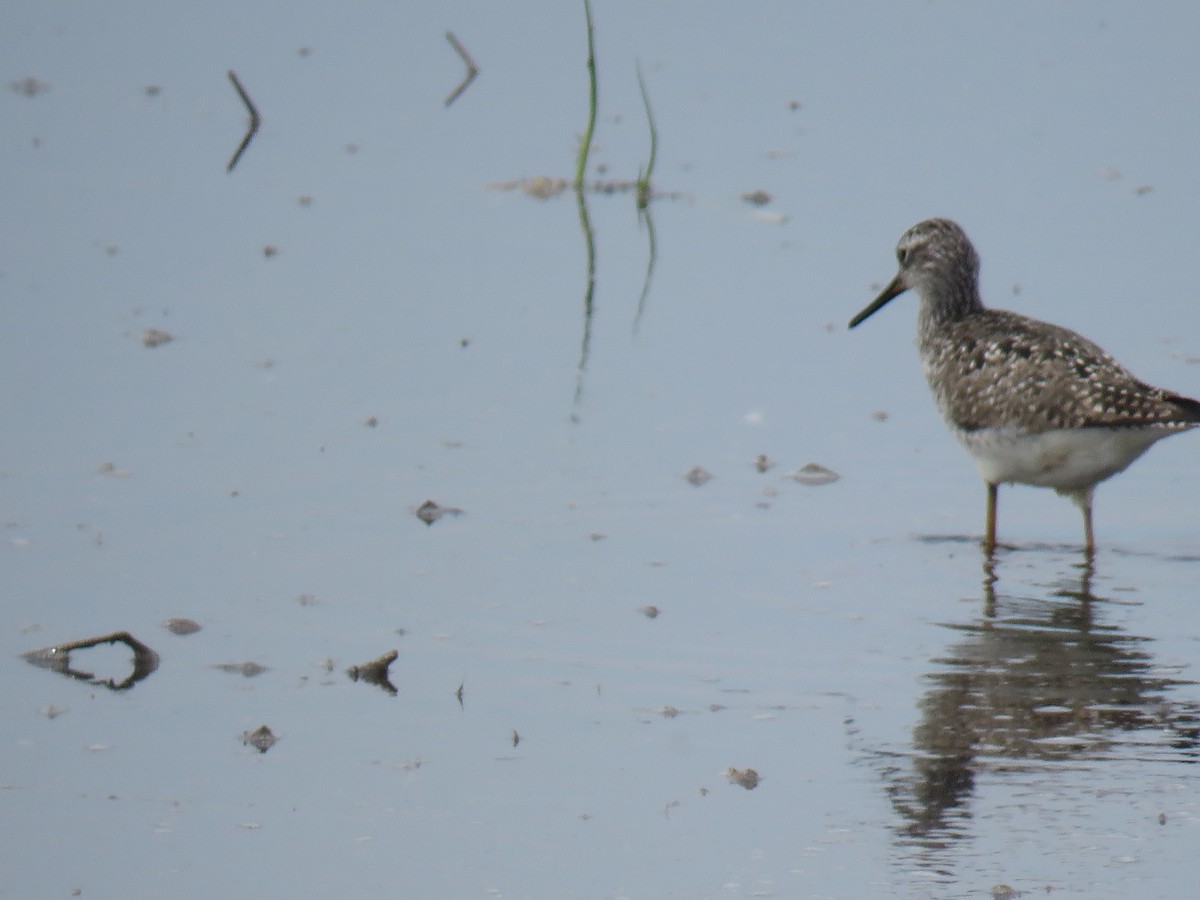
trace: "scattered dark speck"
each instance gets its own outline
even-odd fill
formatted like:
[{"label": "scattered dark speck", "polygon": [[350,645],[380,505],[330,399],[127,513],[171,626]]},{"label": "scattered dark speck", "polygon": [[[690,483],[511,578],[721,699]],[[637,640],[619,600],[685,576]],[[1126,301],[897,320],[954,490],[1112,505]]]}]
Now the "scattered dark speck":
[{"label": "scattered dark speck", "polygon": [[265,753],[277,742],[278,737],[272,733],[269,727],[264,724],[254,731],[247,731],[242,734],[242,741],[244,745],[255,747],[260,753]]},{"label": "scattered dark speck", "polygon": [[432,525],[436,521],[444,516],[451,515],[461,515],[464,511],[460,509],[451,507],[443,507],[431,500],[426,500],[416,511],[416,516],[428,525]]},{"label": "scattered dark speck", "polygon": [[639,611],[646,617],[652,619],[657,618],[660,613],[660,609],[656,606],[651,604],[640,608]]},{"label": "scattered dark speck", "polygon": [[176,339],[171,333],[155,328],[145,328],[141,334],[141,339],[144,346],[148,348],[153,348],[170,342]]},{"label": "scattered dark speck", "polygon": [[28,97],[33,97],[51,90],[50,84],[31,76],[23,79],[10,82],[10,87],[13,91]]},{"label": "scattered dark speck", "polygon": [[727,774],[728,780],[733,784],[739,785],[748,790],[752,790],[758,786],[760,778],[758,774],[754,769],[750,768],[739,770],[734,767],[729,767]]},{"label": "scattered dark speck", "polygon": [[696,487],[700,487],[714,477],[711,473],[699,466],[694,466],[684,476],[689,483]]},{"label": "scattered dark speck", "polygon": [[511,737],[512,747],[517,747],[520,742],[521,738],[519,734],[516,730],[513,730]]},{"label": "scattered dark speck", "polygon": [[765,206],[771,202],[772,196],[767,192],[761,189],[741,194],[741,199],[749,204],[757,206]]},{"label": "scattered dark speck", "polygon": [[271,258],[279,253],[279,248],[275,245],[269,244],[264,246],[262,251],[265,258]]},{"label": "scattered dark speck", "polygon": [[759,454],[755,459],[753,464],[756,470],[760,473],[764,473],[768,471],[776,465],[775,461],[771,459],[765,454]]}]

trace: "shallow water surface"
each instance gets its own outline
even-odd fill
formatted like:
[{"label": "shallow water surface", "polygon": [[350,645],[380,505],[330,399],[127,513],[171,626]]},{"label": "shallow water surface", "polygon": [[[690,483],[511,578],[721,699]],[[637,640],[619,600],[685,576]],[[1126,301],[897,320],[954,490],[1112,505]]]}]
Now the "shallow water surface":
[{"label": "shallow water surface", "polygon": [[[996,559],[979,551],[985,491],[931,406],[911,343],[916,310],[902,299],[850,335],[844,324],[894,272],[892,245],[907,225],[934,213],[962,220],[982,252],[987,297],[1085,331],[1152,383],[1200,394],[1200,329],[1191,283],[1196,167],[1170,148],[1195,145],[1195,117],[1161,115],[1198,73],[1188,28],[1121,5],[954,8],[913,2],[846,9],[771,3],[748,11],[668,2],[595,4],[601,106],[588,180],[614,186],[637,178],[649,148],[633,61],[640,61],[660,136],[649,219],[626,190],[585,194],[595,276],[573,191],[538,200],[520,186],[571,176],[588,109],[582,7],[536,3],[520,16],[458,3],[416,10],[217,4],[178,13],[136,3],[25,9],[3,36],[4,183],[9,225],[0,260],[0,492],[4,594],[0,883],[14,896],[333,896],[368,891],[413,897],[667,897],[1184,896],[1194,882],[1198,734],[1195,434],[1170,439],[1096,494],[1097,559],[1084,563],[1077,510],[1048,490],[1004,489]],[[126,644],[71,650],[71,672],[30,665],[21,654],[124,631],[158,655],[134,680]],[[229,70],[234,68],[264,120],[231,174],[224,170],[247,125]],[[478,62],[480,74],[447,108],[443,101],[464,76],[448,28]],[[395,650],[384,680],[361,668]],[[1139,85],[1164,103],[1122,102]],[[956,77],[920,78],[925,59]]]}]

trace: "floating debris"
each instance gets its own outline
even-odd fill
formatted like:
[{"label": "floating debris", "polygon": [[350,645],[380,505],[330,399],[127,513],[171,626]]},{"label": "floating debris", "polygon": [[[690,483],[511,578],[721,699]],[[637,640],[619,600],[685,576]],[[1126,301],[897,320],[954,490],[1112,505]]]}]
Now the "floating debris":
[{"label": "floating debris", "polygon": [[119,470],[113,462],[107,461],[99,466],[97,470],[99,474],[115,477],[128,477],[132,475],[132,471],[123,469]]},{"label": "floating debris", "polygon": [[520,742],[521,738],[518,732],[514,729],[511,736],[511,742],[513,747],[516,748]]},{"label": "floating debris", "polygon": [[373,428],[378,427],[378,418],[373,415],[365,419],[363,423],[366,427]]},{"label": "floating debris", "polygon": [[884,410],[876,410],[870,414],[872,419],[879,422],[886,422],[890,417],[888,412]]},{"label": "floating debris", "polygon": [[603,533],[599,532],[591,532],[588,536],[591,541],[596,542],[602,541],[607,539],[607,535]]},{"label": "floating debris", "polygon": [[1152,185],[1143,184],[1136,187],[1133,190],[1134,195],[1139,196],[1143,196],[1151,193],[1154,189]]},{"label": "floating debris", "polygon": [[464,694],[465,682],[461,682],[455,692],[455,696],[460,706],[465,708],[464,703]]},{"label": "floating debris", "polygon": [[748,790],[753,790],[758,786],[760,778],[757,772],[751,768],[740,770],[734,767],[730,767],[727,772],[727,777],[730,783],[738,785]]},{"label": "floating debris", "polygon": [[248,661],[243,663],[233,663],[215,664],[211,667],[221,671],[232,674],[240,674],[246,678],[252,678],[269,671],[269,667],[263,666],[255,662]]},{"label": "floating debris", "polygon": [[144,92],[147,97],[157,97],[161,92],[161,87],[157,85],[149,85],[144,88]]},{"label": "floating debris", "polygon": [[[125,630],[98,637],[57,645],[28,652],[21,656],[31,664],[58,672],[72,678],[116,690],[125,690],[152,674],[159,666],[159,655]],[[119,682],[116,678],[98,678],[93,673],[75,668],[71,665],[70,654],[75,651],[90,649],[105,644],[124,643],[133,653],[132,668],[129,674]]]},{"label": "floating debris", "polygon": [[1022,896],[1025,892],[1014,888],[1004,883],[994,885],[991,889],[993,900],[1010,900],[1017,897]]},{"label": "floating debris", "polygon": [[657,618],[661,611],[657,606],[651,604],[640,608],[639,611],[646,617],[650,619]]},{"label": "floating debris", "polygon": [[678,708],[671,705],[666,705],[658,712],[665,718],[672,719],[679,716],[681,712]]},{"label": "floating debris", "polygon": [[241,738],[244,745],[253,747],[261,753],[267,752],[279,739],[266,724],[253,731],[242,732]]},{"label": "floating debris", "polygon": [[756,206],[764,206],[770,203],[773,199],[771,195],[764,190],[759,189],[754,191],[742,193],[740,197],[743,201]]},{"label": "floating debris", "polygon": [[775,461],[771,459],[765,454],[759,454],[755,459],[753,463],[756,470],[760,473],[765,473],[777,465]]},{"label": "floating debris", "polygon": [[172,633],[179,636],[186,636],[202,630],[202,626],[196,621],[186,618],[175,617],[169,619],[162,625]]},{"label": "floating debris", "polygon": [[269,244],[264,246],[262,251],[265,258],[271,258],[275,256],[279,253],[279,248],[275,245]]},{"label": "floating debris", "polygon": [[685,479],[694,486],[699,487],[703,485],[714,477],[712,473],[697,465],[684,474]]},{"label": "floating debris", "polygon": [[23,79],[10,82],[9,85],[13,91],[28,97],[33,97],[39,94],[47,92],[51,89],[51,85],[31,76]]},{"label": "floating debris", "polygon": [[141,334],[141,339],[144,346],[148,348],[154,348],[172,341],[176,339],[172,334],[163,330],[151,327],[143,330]]},{"label": "floating debris", "polygon": [[839,474],[817,463],[809,463],[799,469],[788,477],[800,483],[813,486],[818,486],[832,483],[840,478]]},{"label": "floating debris", "polygon": [[443,517],[449,515],[457,516],[463,514],[464,510],[452,507],[443,507],[431,500],[427,500],[417,508],[415,515],[428,526]]},{"label": "floating debris", "polygon": [[389,667],[398,657],[398,650],[393,650],[363,665],[355,665],[348,668],[346,674],[354,681],[360,681],[380,687],[393,696],[398,693],[396,687],[391,683],[389,675]]},{"label": "floating debris", "polygon": [[[574,182],[565,178],[546,176],[531,177],[487,184],[489,190],[518,190],[536,199],[545,200],[555,197],[574,187]],[[645,187],[638,180],[617,179],[615,180],[596,180],[583,184],[583,190],[589,193],[609,195],[629,193],[637,193]],[[653,198],[679,199],[685,195],[678,192],[665,192],[653,191]]]},{"label": "floating debris", "polygon": [[542,200],[546,200],[563,192],[569,187],[569,182],[564,178],[541,176],[530,178],[489,184],[487,188],[495,190],[520,190],[532,197]]}]

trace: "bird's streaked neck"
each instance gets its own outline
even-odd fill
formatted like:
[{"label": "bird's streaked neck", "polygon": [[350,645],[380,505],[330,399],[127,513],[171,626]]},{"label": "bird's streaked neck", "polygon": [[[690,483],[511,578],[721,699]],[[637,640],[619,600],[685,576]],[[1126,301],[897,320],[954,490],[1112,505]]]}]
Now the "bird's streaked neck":
[{"label": "bird's streaked neck", "polygon": [[952,322],[961,320],[981,311],[984,307],[979,293],[977,275],[973,272],[965,273],[959,272],[953,277],[929,277],[915,287],[920,297],[919,328],[923,334]]}]

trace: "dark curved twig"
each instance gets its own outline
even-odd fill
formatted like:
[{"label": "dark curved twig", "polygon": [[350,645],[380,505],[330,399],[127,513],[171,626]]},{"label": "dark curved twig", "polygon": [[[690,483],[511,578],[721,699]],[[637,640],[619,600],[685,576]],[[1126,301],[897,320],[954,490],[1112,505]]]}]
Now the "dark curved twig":
[{"label": "dark curved twig", "polygon": [[[57,645],[21,654],[25,660],[34,665],[52,670],[76,679],[117,691],[128,689],[154,672],[157,668],[160,660],[157,653],[134,637],[127,630],[96,637]],[[132,671],[123,681],[117,682],[114,678],[104,679],[98,678],[91,672],[73,668],[69,655],[72,651],[90,649],[103,644],[124,643],[133,653]]]},{"label": "dark curved twig", "polygon": [[467,73],[463,80],[445,99],[444,106],[448,107],[458,98],[479,74],[479,70],[469,53],[452,32],[446,31],[446,37],[448,41],[463,61],[467,68]]},{"label": "dark curved twig", "polygon": [[233,70],[228,70],[228,76],[248,111],[250,116],[248,128],[243,139],[227,165],[227,172],[231,172],[248,146],[260,126],[262,120],[260,114]]}]

